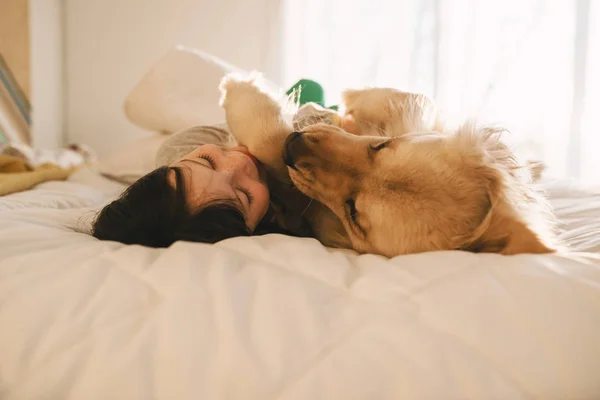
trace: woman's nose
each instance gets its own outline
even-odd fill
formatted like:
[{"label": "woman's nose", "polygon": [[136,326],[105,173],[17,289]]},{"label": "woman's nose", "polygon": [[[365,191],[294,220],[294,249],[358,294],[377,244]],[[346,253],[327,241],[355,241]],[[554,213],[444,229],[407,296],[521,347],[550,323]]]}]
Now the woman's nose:
[{"label": "woman's nose", "polygon": [[249,159],[240,152],[234,151],[229,152],[225,152],[224,156],[223,168],[222,172],[229,176],[231,180],[245,175],[249,175]]}]

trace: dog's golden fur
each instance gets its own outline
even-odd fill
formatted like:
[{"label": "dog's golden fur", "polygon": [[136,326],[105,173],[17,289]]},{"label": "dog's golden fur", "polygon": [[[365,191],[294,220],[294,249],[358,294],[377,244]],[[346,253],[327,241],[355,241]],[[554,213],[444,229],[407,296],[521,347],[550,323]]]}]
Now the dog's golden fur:
[{"label": "dog's golden fur", "polygon": [[440,120],[434,105],[426,96],[389,89],[352,90],[344,93],[338,126],[323,124],[308,125],[301,133],[294,134],[279,101],[259,89],[253,78],[244,80],[229,75],[222,80],[222,103],[231,132],[284,184],[291,179],[296,188],[315,201],[307,210],[296,209],[292,213],[306,217],[316,237],[324,244],[388,256],[435,250],[461,250],[507,254],[552,252],[557,248],[552,221],[542,197],[532,188],[529,168],[520,167],[509,148],[500,141],[502,130],[466,123],[457,129],[448,129]]}]

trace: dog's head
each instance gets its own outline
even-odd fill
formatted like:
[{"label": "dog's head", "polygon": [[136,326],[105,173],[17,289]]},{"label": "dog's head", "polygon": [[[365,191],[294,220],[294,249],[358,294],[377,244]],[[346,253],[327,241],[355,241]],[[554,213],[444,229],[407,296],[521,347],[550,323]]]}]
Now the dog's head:
[{"label": "dog's head", "polygon": [[551,247],[546,240],[547,222],[536,208],[540,203],[519,174],[519,170],[509,150],[499,142],[496,131],[466,126],[451,134],[429,133],[414,133],[391,139],[378,136],[356,136],[330,125],[314,125],[301,132],[295,132],[286,139],[284,158],[295,186],[306,195],[324,204],[341,220],[354,248],[360,252],[371,252],[388,256],[425,251],[460,249],[481,252],[496,252],[506,254],[551,252]]}]

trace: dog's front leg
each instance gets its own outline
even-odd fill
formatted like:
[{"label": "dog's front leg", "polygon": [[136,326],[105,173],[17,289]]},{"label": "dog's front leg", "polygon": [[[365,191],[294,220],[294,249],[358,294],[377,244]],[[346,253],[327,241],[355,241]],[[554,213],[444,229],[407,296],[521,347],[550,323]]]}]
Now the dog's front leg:
[{"label": "dog's front leg", "polygon": [[268,94],[262,91],[255,83],[254,78],[244,80],[228,74],[221,82],[220,89],[222,93],[221,106],[225,111],[226,121],[232,133],[241,145],[248,147],[249,151],[262,163],[266,166],[271,173],[282,181],[290,181],[286,166],[283,161],[283,150],[285,139],[294,129],[285,121],[281,104]]}]

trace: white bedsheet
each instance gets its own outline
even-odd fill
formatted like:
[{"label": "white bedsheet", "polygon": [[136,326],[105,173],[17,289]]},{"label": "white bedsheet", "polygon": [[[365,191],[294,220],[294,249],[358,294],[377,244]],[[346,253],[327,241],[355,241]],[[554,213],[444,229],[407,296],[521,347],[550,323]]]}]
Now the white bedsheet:
[{"label": "white bedsheet", "polygon": [[[481,399],[600,399],[600,256],[591,254],[498,256],[453,252],[441,252],[397,257],[392,259],[325,249],[314,240],[290,238],[278,235],[227,240],[216,245],[177,243],[165,251],[98,241],[71,228],[85,228],[94,209],[108,198],[106,193],[119,188],[104,185],[100,191],[74,181],[41,184],[37,189],[0,199],[0,399]],[[569,233],[579,249],[599,250],[600,196],[554,185],[549,190],[576,233]],[[79,174],[72,180],[90,184],[92,175]],[[576,198],[586,196],[585,204]]]}]

